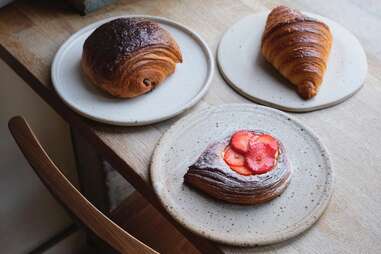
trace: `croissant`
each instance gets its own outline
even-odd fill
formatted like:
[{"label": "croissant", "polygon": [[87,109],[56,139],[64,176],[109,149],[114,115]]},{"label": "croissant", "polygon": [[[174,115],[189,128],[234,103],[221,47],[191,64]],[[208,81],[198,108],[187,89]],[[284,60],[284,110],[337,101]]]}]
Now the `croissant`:
[{"label": "croissant", "polygon": [[308,17],[297,11],[284,6],[280,6],[273,9],[268,17],[262,39],[261,51],[266,60],[270,63],[287,79],[295,86],[298,94],[304,99],[309,99],[316,95],[322,82],[328,59],[332,43],[332,35],[328,26],[324,23]]},{"label": "croissant", "polygon": [[248,175],[242,175],[231,169],[223,159],[223,152],[229,143],[230,137],[226,138],[210,145],[200,156],[194,164],[189,167],[187,172],[184,177],[184,182],[216,199],[231,203],[245,205],[249,205],[261,203],[269,201],[281,195],[288,185],[291,178],[291,169],[289,165],[283,145],[279,145],[279,154],[276,165],[272,170],[264,174]]},{"label": "croissant", "polygon": [[86,77],[90,80],[92,84],[107,92],[113,96],[125,98],[130,98],[138,96],[148,92],[152,90],[171,74],[175,71],[176,64],[182,62],[182,55],[177,44],[168,32],[156,23],[146,19],[140,18],[118,18],[102,25],[93,32],[86,40],[83,46],[83,50],[81,64],[82,69]]}]

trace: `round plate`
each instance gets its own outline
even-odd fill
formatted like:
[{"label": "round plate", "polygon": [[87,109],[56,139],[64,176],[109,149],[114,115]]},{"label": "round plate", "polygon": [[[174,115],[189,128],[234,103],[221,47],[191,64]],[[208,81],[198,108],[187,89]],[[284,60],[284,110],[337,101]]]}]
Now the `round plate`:
[{"label": "round plate", "polygon": [[[246,104],[228,104],[223,106],[213,107],[191,114],[175,123],[162,137],[154,153],[150,170],[152,183],[155,191],[166,210],[181,224],[193,232],[214,241],[229,245],[246,246],[269,244],[290,238],[302,232],[311,226],[322,214],[329,202],[333,189],[333,174],[330,161],[326,150],[317,137],[310,130],[288,115],[277,110],[265,107]],[[264,204],[248,206],[236,205],[215,200],[183,183],[183,178],[189,166],[194,163],[209,144],[222,139],[233,132],[240,129],[259,129],[270,133],[279,139],[284,146],[293,171],[289,185],[281,196]]]},{"label": "round plate", "polygon": [[129,17],[144,17],[157,22],[171,34],[177,42],[181,50],[184,60],[183,64],[177,64],[175,73],[170,76],[159,86],[150,93],[131,99],[122,99],[114,98],[94,87],[83,77],[80,65],[83,44],[87,37],[99,26],[118,17],[114,17],[99,21],[88,26],[75,33],[61,46],[54,59],[52,67],[52,79],[54,87],[61,98],[73,109],[79,113],[94,120],[111,124],[132,126],[149,124],[167,119],[181,113],[198,102],[206,92],[209,86],[214,69],[213,58],[209,49],[204,41],[195,33],[182,25],[164,18],[138,15]]},{"label": "round plate", "polygon": [[333,37],[333,43],[329,58],[326,72],[318,94],[313,98],[309,100],[303,100],[296,92],[292,84],[280,75],[276,69],[265,60],[260,51],[262,35],[265,27],[268,12],[245,17],[232,26],[225,34],[220,43],[218,51],[218,62],[220,70],[226,81],[238,92],[244,96],[256,102],[273,107],[288,111],[301,112],[310,111],[332,106],[341,102],[350,97],[361,88],[367,73],[367,63],[366,56],[362,47],[357,39],[347,30],[336,22],[314,14],[304,13],[304,14],[322,21],[330,27]]}]

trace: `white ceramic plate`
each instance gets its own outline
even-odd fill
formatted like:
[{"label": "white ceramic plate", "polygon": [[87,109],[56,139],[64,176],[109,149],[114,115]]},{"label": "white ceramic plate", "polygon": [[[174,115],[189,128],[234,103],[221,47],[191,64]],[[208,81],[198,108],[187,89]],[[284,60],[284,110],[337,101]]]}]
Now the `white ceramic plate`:
[{"label": "white ceramic plate", "polygon": [[88,83],[81,73],[80,62],[83,44],[86,39],[99,25],[119,17],[114,17],[99,21],[88,26],[75,33],[61,46],[54,59],[52,67],[52,79],[54,87],[59,95],[72,109],[89,118],[110,124],[132,126],[149,124],[167,119],[181,113],[198,102],[206,92],[209,86],[214,69],[213,57],[205,42],[195,33],[182,25],[164,18],[147,16],[133,16],[137,17],[145,17],[157,22],[171,34],[177,42],[183,55],[184,63],[177,64],[175,73],[168,78],[159,86],[150,93],[131,99],[117,99],[107,95]]},{"label": "white ceramic plate", "polygon": [[[333,174],[330,161],[326,150],[315,135],[307,128],[288,115],[277,110],[261,106],[246,104],[228,104],[223,106],[213,107],[189,115],[175,123],[163,136],[157,146],[153,156],[150,173],[153,186],[155,191],[166,210],[180,223],[197,234],[218,242],[231,245],[244,246],[260,245],[273,243],[290,238],[302,232],[311,226],[322,214],[329,202],[333,189]],[[183,183],[183,178],[189,166],[194,163],[199,156],[210,143],[220,140],[238,129],[260,129],[270,133],[279,139],[284,146],[293,171],[290,184],[282,195],[269,202],[260,205],[244,206],[230,204],[212,199]]]},{"label": "white ceramic plate", "polygon": [[301,99],[288,81],[284,78],[268,63],[265,60],[260,52],[261,39],[266,22],[268,12],[245,17],[232,26],[224,35],[220,43],[218,51],[218,62],[220,70],[226,81],[238,92],[244,96],[256,102],[273,107],[288,111],[301,112],[310,111],[332,106],[341,102],[350,97],[361,88],[367,73],[367,60],[363,49],[358,40],[347,30],[337,23],[329,19],[310,13],[303,13],[309,16],[325,22],[330,28],[333,36],[333,43],[326,71],[323,82],[317,95],[313,98],[309,100],[305,100]]}]

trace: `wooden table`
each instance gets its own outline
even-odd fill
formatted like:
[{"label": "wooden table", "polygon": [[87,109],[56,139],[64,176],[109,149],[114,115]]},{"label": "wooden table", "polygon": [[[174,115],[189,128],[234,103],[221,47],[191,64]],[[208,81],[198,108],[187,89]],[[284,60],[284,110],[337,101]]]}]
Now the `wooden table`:
[{"label": "wooden table", "polygon": [[[67,108],[51,88],[50,67],[55,53],[61,44],[74,32],[86,25],[105,17],[126,14],[144,14],[162,16],[181,22],[199,33],[206,41],[214,52],[224,31],[241,17],[282,4],[326,16],[342,24],[349,29],[358,37],[365,49],[368,58],[369,70],[365,85],[360,92],[346,102],[332,108],[304,114],[292,114],[297,118],[315,130],[330,152],[336,175],[335,194],[326,212],[313,228],[306,233],[286,242],[266,247],[247,249],[239,249],[220,245],[201,239],[182,230],[185,235],[195,243],[199,249],[207,253],[217,252],[232,253],[381,253],[381,76],[381,6],[374,0],[286,1],[215,0],[173,1],[130,0],[124,1],[83,17],[64,7],[64,4],[53,1],[40,1],[18,2],[0,10],[0,56],[51,106],[69,123],[71,127],[103,157],[109,161],[129,182],[151,202],[161,209],[151,187],[149,176],[149,167],[150,157],[156,143],[162,134],[176,119],[149,126],[132,128],[108,126],[87,120]],[[207,105],[235,102],[251,103],[234,92],[222,79],[220,74],[216,71],[210,90],[203,100],[194,110]]]}]

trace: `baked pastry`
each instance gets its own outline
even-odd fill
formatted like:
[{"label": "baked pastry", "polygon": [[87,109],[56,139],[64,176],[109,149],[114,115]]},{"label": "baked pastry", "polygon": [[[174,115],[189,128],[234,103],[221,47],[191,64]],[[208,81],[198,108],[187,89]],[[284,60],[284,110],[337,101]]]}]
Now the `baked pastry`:
[{"label": "baked pastry", "polygon": [[102,25],[93,32],[86,40],[83,46],[83,51],[81,63],[82,70],[87,78],[96,86],[114,96],[125,98],[131,98],[141,95],[150,91],[160,84],[164,79],[175,71],[176,64],[182,62],[182,56],[179,47],[169,33],[158,24],[152,21],[141,18],[118,18]]},{"label": "baked pastry", "polygon": [[223,140],[210,145],[201,155],[194,164],[189,167],[187,172],[184,177],[184,182],[190,185],[214,198],[231,203],[248,205],[266,202],[280,195],[286,188],[290,180],[291,172],[283,145],[280,142],[270,135],[260,131],[253,131],[243,130],[237,132]]},{"label": "baked pastry", "polygon": [[261,51],[266,60],[271,64],[287,79],[295,86],[298,93],[303,99],[309,99],[316,95],[321,84],[326,67],[332,43],[332,35],[328,26],[322,22],[308,17],[297,11],[284,6],[280,6],[273,9],[268,17],[264,33],[262,39]]}]

